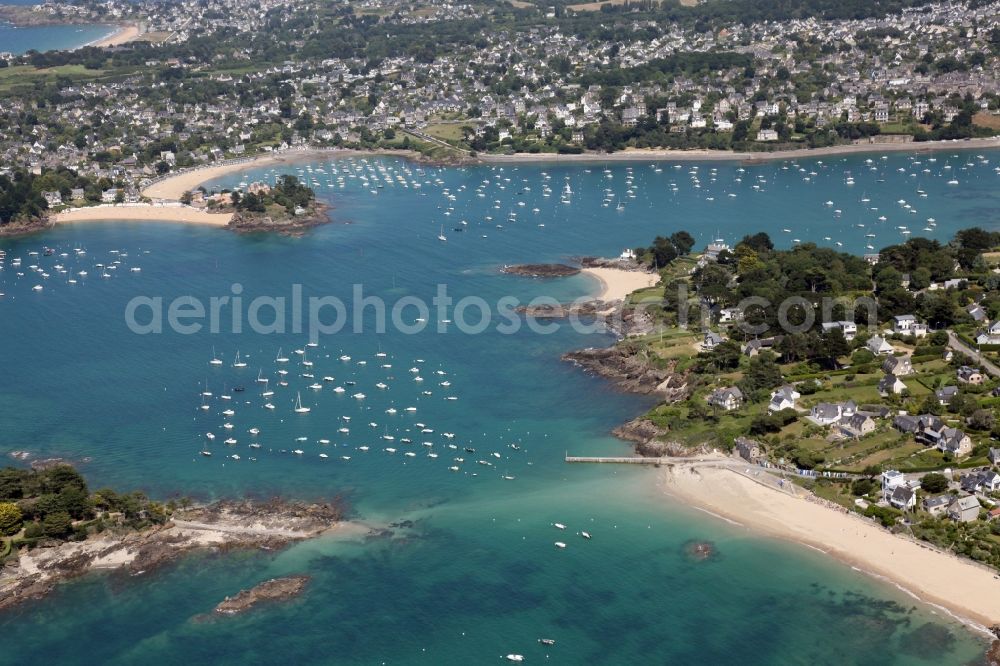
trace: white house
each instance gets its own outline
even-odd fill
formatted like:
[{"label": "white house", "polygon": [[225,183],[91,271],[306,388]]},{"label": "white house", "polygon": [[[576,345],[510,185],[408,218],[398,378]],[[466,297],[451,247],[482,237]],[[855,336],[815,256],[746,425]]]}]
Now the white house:
[{"label": "white house", "polygon": [[881,475],[881,480],[883,499],[888,501],[893,491],[897,488],[906,486],[906,480],[905,476],[902,472],[895,470],[884,470]]},{"label": "white house", "polygon": [[852,417],[856,411],[856,404],[852,401],[848,401],[844,403],[819,403],[810,410],[810,419],[815,423],[819,425],[832,425],[838,422],[842,419]]},{"label": "white house", "polygon": [[876,355],[889,355],[893,353],[894,349],[885,339],[879,336],[873,336],[866,344],[866,348],[872,353]]},{"label": "white house", "polygon": [[920,323],[914,315],[909,314],[895,316],[893,319],[893,325],[892,332],[897,335],[923,337],[927,335],[928,330],[926,324]]},{"label": "white house", "polygon": [[822,329],[824,333],[836,329],[840,329],[845,339],[849,341],[853,340],[857,333],[857,326],[855,322],[845,321],[836,321],[832,322],[826,322],[822,323]]},{"label": "white house", "polygon": [[904,485],[894,488],[892,492],[887,498],[890,505],[902,511],[912,510],[916,505],[916,493],[910,488]]},{"label": "white house", "polygon": [[719,323],[725,323],[739,321],[743,319],[743,311],[737,307],[731,307],[729,308],[724,308],[719,311]]},{"label": "white house", "polygon": [[796,409],[796,400],[801,397],[799,392],[791,385],[785,385],[772,392],[770,401],[768,407],[768,412],[772,413],[788,409]]},{"label": "white house", "polygon": [[902,394],[908,388],[902,380],[898,376],[891,374],[886,374],[879,383],[878,388],[879,394],[883,397]]},{"label": "white house", "polygon": [[735,387],[718,388],[710,394],[707,399],[710,405],[722,408],[727,411],[731,411],[739,408],[743,402],[743,395],[739,388]]}]

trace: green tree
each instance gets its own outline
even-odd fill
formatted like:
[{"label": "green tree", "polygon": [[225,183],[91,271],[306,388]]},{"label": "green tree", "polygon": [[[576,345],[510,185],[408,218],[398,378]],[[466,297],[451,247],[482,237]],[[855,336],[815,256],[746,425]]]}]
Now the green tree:
[{"label": "green tree", "polygon": [[72,526],[72,520],[70,515],[64,511],[57,511],[46,515],[42,521],[43,532],[47,537],[58,538],[64,536],[69,532]]},{"label": "green tree", "polygon": [[0,534],[10,535],[16,533],[21,527],[23,517],[21,512],[16,504],[9,502],[0,502]]},{"label": "green tree", "polygon": [[851,486],[851,492],[856,496],[863,496],[869,494],[875,486],[874,482],[868,478],[861,478],[854,481]]},{"label": "green tree", "polygon": [[948,479],[943,475],[939,473],[928,473],[921,478],[921,487],[926,493],[935,494],[945,492],[948,488]]}]

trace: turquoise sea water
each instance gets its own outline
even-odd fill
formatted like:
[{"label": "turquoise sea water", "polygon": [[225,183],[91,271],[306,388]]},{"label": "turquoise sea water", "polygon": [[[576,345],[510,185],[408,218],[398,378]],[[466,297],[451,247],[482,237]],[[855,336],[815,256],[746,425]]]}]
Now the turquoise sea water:
[{"label": "turquoise sea water", "polygon": [[0,52],[8,52],[19,55],[31,50],[42,52],[53,50],[61,50],[77,48],[103,38],[115,31],[115,26],[103,25],[60,25],[19,27],[0,21]]},{"label": "turquoise sea water", "polygon": [[[350,306],[353,285],[392,304],[407,296],[429,300],[443,283],[453,297],[573,298],[594,288],[586,277],[544,282],[499,275],[503,263],[558,261],[584,254],[610,255],[680,228],[704,242],[765,230],[781,245],[813,240],[857,253],[903,239],[902,230],[946,240],[961,226],[996,226],[999,153],[856,157],[743,167],[728,164],[535,166],[422,169],[392,158],[348,159],[291,167],[312,181],[339,221],[298,238],[238,236],[214,229],[149,223],[81,224],[29,239],[0,241],[9,258],[0,278],[2,450],[76,459],[94,486],[140,487],[161,498],[185,493],[204,499],[242,494],[348,498],[358,520],[389,528],[391,535],[365,540],[330,537],[283,551],[193,558],[147,577],[94,576],[63,587],[53,598],[0,617],[5,644],[0,663],[256,662],[279,655],[295,663],[493,664],[510,652],[552,663],[973,664],[984,647],[978,638],[905,595],[801,547],[764,540],[659,496],[652,471],[564,465],[565,452],[620,454],[629,449],[606,433],[650,404],[623,394],[557,360],[566,349],[611,343],[611,337],[561,328],[552,334],[484,332],[435,332],[436,322],[460,316],[429,314],[431,327],[418,334],[376,333],[374,316],[307,349],[304,332],[134,335],[125,325],[125,305],[136,296],[175,298],[289,296],[297,283],[307,296],[338,296]],[[302,598],[236,619],[196,621],[226,595],[275,575],[302,572],[314,577]],[[709,562],[689,562],[684,546],[693,539],[714,541],[720,555]],[[220,187],[274,175],[260,170],[220,180]],[[292,412],[297,391],[311,413]],[[57,250],[51,257],[29,255],[45,245]],[[296,349],[306,350],[312,368],[301,365]],[[258,372],[276,394],[265,399]],[[540,636],[557,639],[554,648],[536,644]],[[231,367],[237,349],[248,367]],[[277,386],[283,366],[289,387]],[[213,347],[224,365],[211,366]],[[279,347],[290,363],[276,363]]]}]

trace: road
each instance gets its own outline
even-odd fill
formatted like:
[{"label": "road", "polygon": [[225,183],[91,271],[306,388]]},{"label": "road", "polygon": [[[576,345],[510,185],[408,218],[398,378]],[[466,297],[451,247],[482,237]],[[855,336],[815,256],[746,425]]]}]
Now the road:
[{"label": "road", "polygon": [[949,338],[948,347],[955,351],[961,352],[975,361],[989,374],[994,377],[1000,377],[1000,367],[982,357],[980,353],[973,349],[963,342],[949,329],[947,332]]}]

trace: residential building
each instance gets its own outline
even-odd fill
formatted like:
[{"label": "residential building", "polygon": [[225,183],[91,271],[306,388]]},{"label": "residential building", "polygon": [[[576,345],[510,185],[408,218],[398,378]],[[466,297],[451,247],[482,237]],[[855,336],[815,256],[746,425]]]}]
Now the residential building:
[{"label": "residential building", "polygon": [[768,412],[773,413],[787,409],[795,409],[797,400],[801,397],[799,392],[791,385],[785,385],[772,392],[768,407]]},{"label": "residential building", "polygon": [[886,358],[882,365],[882,369],[887,375],[901,376],[905,376],[913,373],[913,369],[911,363],[910,358],[905,356],[891,356]]},{"label": "residential building", "polygon": [[948,514],[950,519],[960,522],[971,522],[978,519],[981,506],[979,500],[974,496],[968,496],[955,499],[949,507]]},{"label": "residential building", "polygon": [[738,387],[725,387],[713,391],[707,398],[709,404],[723,409],[727,411],[732,411],[737,409],[742,406],[744,398],[743,394]]},{"label": "residential building", "polygon": [[880,336],[873,336],[867,341],[866,346],[867,349],[877,356],[891,355],[894,351],[894,349],[890,343]]},{"label": "residential building", "polygon": [[900,378],[892,374],[886,374],[879,383],[878,388],[879,394],[883,397],[887,397],[890,395],[899,395],[908,389],[906,385]]},{"label": "residential building", "polygon": [[735,448],[738,454],[744,459],[752,463],[756,463],[764,458],[764,453],[759,442],[745,437],[738,437],[734,443]]},{"label": "residential building", "polygon": [[982,384],[984,377],[977,369],[963,365],[957,369],[957,380],[962,383],[973,385],[977,385]]}]

